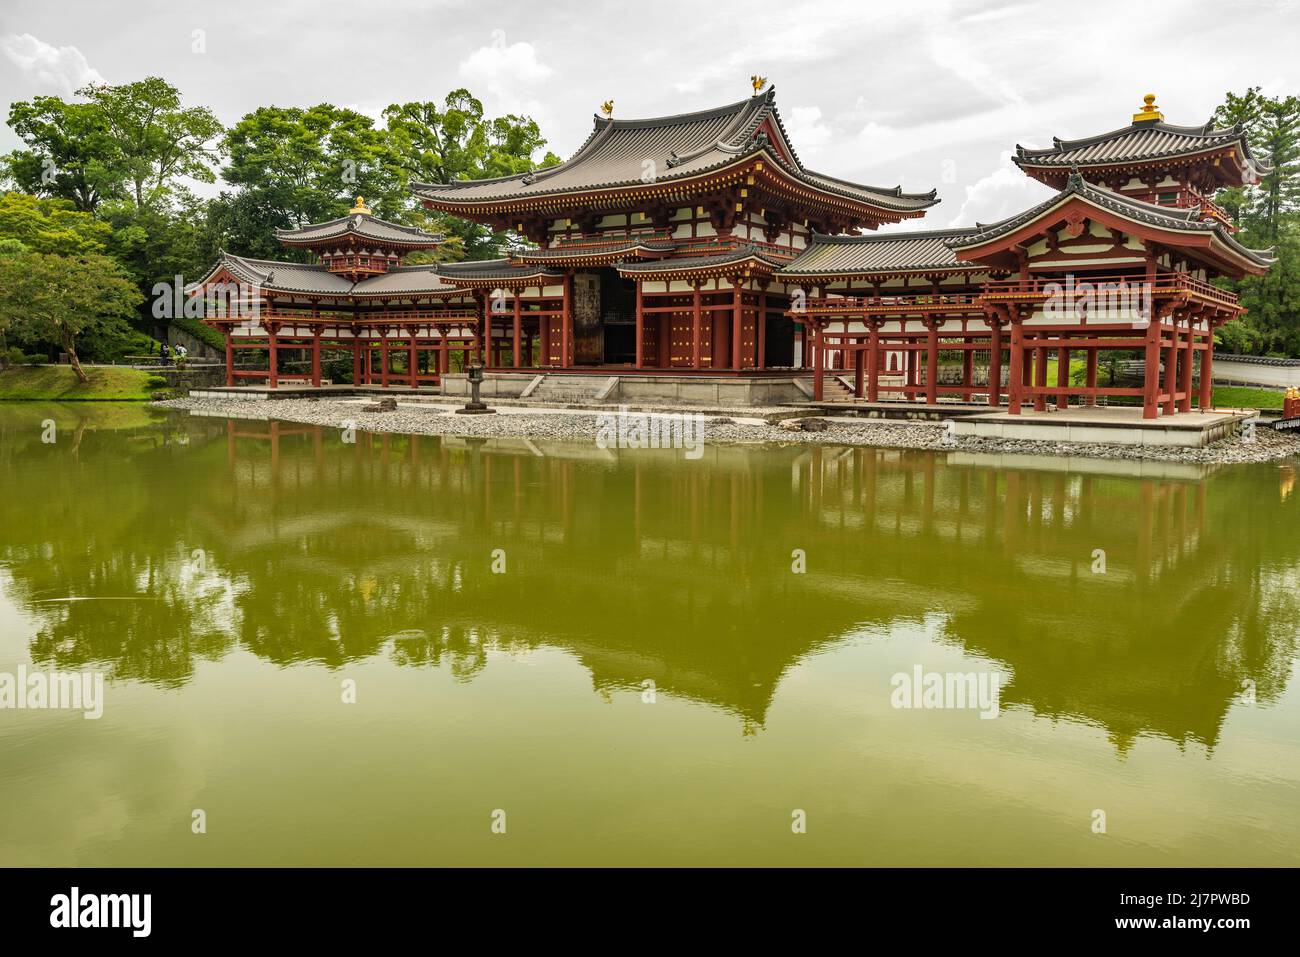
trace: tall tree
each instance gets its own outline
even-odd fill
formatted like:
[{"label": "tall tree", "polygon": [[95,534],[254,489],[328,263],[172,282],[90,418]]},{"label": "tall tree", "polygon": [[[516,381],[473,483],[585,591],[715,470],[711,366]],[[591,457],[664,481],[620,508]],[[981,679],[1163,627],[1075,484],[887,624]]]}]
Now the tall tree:
[{"label": "tall tree", "polygon": [[1237,205],[1242,225],[1267,242],[1276,242],[1281,234],[1284,217],[1300,208],[1300,96],[1266,97],[1259,87],[1251,87],[1240,95],[1229,92],[1214,115],[1215,123],[1222,125],[1242,124],[1253,155],[1270,167],[1257,186],[1243,189],[1239,196],[1230,197]]},{"label": "tall tree", "polygon": [[362,195],[379,216],[397,217],[409,203],[401,174],[393,161],[387,134],[374,128],[372,119],[355,111],[323,103],[309,108],[262,107],[244,117],[229,131],[225,142],[230,162],[223,172],[224,178],[266,208],[269,220],[283,226],[297,227],[345,214],[356,195]]},{"label": "tall tree", "polygon": [[38,96],[31,100],[13,102],[7,122],[28,148],[14,151],[3,159],[4,173],[20,190],[33,195],[66,199],[82,212],[95,213],[103,200],[125,197],[124,162],[119,145],[112,135],[102,109],[95,103],[69,103],[56,96]]},{"label": "tall tree", "polygon": [[9,326],[22,338],[57,342],[69,358],[77,378],[83,383],[89,381],[77,352],[78,338],[84,335],[128,330],[127,323],[142,297],[138,288],[113,260],[96,253],[74,256],[27,252],[0,256],[0,326]]},{"label": "tall tree", "polygon": [[[462,87],[447,94],[441,104],[432,101],[392,104],[383,112],[395,157],[405,178],[410,181],[444,184],[467,179],[477,179],[519,174],[539,166],[534,157],[546,144],[534,119],[513,115],[486,119],[483,104]],[[437,255],[443,262],[459,257],[478,259],[497,257],[510,236],[455,217],[415,213],[408,216],[408,222],[446,234],[450,241]],[[548,167],[561,161],[552,153],[547,152],[539,165]]]},{"label": "tall tree", "polygon": [[1265,276],[1247,278],[1232,284],[1248,311],[1244,321],[1224,326],[1221,336],[1224,346],[1235,350],[1264,353],[1300,355],[1300,96],[1265,96],[1259,87],[1250,87],[1242,94],[1228,93],[1212,119],[1219,125],[1242,124],[1253,155],[1269,167],[1258,185],[1237,187],[1220,192],[1218,199],[1242,227],[1237,239],[1254,248],[1274,248],[1279,259]]},{"label": "tall tree", "polygon": [[184,178],[210,183],[216,181],[212,166],[217,160],[217,146],[224,127],[208,107],[183,107],[179,90],[159,77],[148,77],[143,80],[119,85],[89,86],[78,92],[100,110],[115,146],[131,197],[137,211],[155,210],[172,195],[177,182]]},{"label": "tall tree", "polygon": [[0,239],[11,239],[22,243],[24,248],[35,252],[71,255],[105,251],[112,239],[112,227],[87,213],[79,211],[67,200],[45,199],[19,192],[7,192],[0,196]]}]

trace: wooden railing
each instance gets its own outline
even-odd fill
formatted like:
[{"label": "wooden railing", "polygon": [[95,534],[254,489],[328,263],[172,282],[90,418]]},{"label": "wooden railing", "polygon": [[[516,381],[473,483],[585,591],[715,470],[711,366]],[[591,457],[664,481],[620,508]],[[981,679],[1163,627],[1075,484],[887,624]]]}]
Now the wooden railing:
[{"label": "wooden railing", "polygon": [[[1240,303],[1236,294],[1218,287],[1182,271],[1159,271],[1150,282],[1150,292],[1153,298],[1184,294],[1189,294],[1234,307]],[[986,300],[1031,299],[1044,299],[1061,294],[1068,284],[1068,277],[1048,276],[1024,279],[993,280],[983,284],[982,298]],[[1149,281],[1145,273],[1089,276],[1073,276],[1073,286],[1076,291],[1086,284],[1095,295],[1132,288],[1142,290]]]},{"label": "wooden railing", "polygon": [[[573,238],[556,237],[546,251],[581,251],[592,250],[597,251],[605,247],[619,247],[635,241],[644,242],[665,242],[671,240],[671,230],[653,228],[641,230],[631,230],[618,234],[606,233],[596,236]],[[539,250],[526,249],[515,252],[525,254],[535,254]]]},{"label": "wooden railing", "polygon": [[[988,281],[977,291],[874,296],[833,296],[807,297],[801,305],[797,304],[785,313],[794,317],[801,315],[838,316],[912,313],[975,312],[989,304],[1002,301],[1040,302],[1059,296],[1071,296],[1071,277],[1074,297],[1088,293],[1101,299],[1113,293],[1141,296],[1147,291],[1148,278],[1145,273],[1098,275],[1050,276]],[[1233,308],[1240,306],[1237,295],[1182,271],[1160,271],[1150,282],[1149,292],[1152,299],[1174,296],[1191,296]]]},{"label": "wooden railing", "polygon": [[792,313],[801,311],[815,314],[824,311],[837,313],[844,312],[869,313],[911,311],[942,311],[950,309],[967,310],[978,309],[982,304],[982,292],[963,292],[962,293],[918,294],[891,296],[871,296],[865,297],[837,296],[810,297],[805,299],[803,309],[791,309]]},{"label": "wooden railing", "polygon": [[347,324],[362,321],[369,323],[381,322],[395,324],[440,322],[476,322],[482,317],[478,309],[423,310],[419,309],[381,310],[370,310],[360,314],[324,312],[314,316],[309,311],[293,311],[263,308],[256,317],[262,321],[302,324],[316,323]]},{"label": "wooden railing", "polygon": [[342,256],[323,256],[322,261],[331,272],[343,272],[353,270],[360,270],[384,272],[398,262],[382,257],[363,255],[344,255]]}]

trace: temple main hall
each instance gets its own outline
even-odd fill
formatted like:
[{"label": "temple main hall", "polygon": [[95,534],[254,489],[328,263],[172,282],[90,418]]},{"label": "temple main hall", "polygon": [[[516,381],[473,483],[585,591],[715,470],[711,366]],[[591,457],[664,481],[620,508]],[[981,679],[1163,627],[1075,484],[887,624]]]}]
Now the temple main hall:
[{"label": "temple main hall", "polygon": [[[642,384],[648,396],[753,403],[784,401],[984,405],[1013,414],[1119,402],[1139,406],[1145,420],[1209,408],[1214,329],[1243,314],[1236,296],[1214,281],[1263,274],[1273,262],[1271,251],[1247,249],[1235,237],[1238,228],[1213,197],[1220,187],[1257,183],[1267,169],[1252,157],[1243,129],[1170,125],[1150,94],[1128,122],[1109,132],[1015,152],[1017,167],[1056,192],[1048,199],[1004,221],[937,230],[913,227],[939,200],[938,194],[857,184],[805,166],[780,119],[774,88],[758,88],[752,97],[714,109],[643,120],[596,115],[591,134],[571,157],[558,165],[502,178],[410,186],[426,209],[462,218],[518,238],[502,260],[409,265],[406,256],[436,250],[443,237],[377,218],[360,198],[343,218],[278,233],[285,247],[310,250],[309,265],[224,254],[198,288],[214,307],[204,319],[225,334],[227,385],[320,387],[323,355],[348,357],[353,385],[458,392],[469,364],[481,364],[497,395],[526,395],[542,378],[619,377]],[[1099,369],[1116,352],[1139,371],[1136,382],[1102,384]],[[266,358],[261,368],[234,361],[241,349]],[[232,286],[241,290],[238,311],[220,307]]]}]

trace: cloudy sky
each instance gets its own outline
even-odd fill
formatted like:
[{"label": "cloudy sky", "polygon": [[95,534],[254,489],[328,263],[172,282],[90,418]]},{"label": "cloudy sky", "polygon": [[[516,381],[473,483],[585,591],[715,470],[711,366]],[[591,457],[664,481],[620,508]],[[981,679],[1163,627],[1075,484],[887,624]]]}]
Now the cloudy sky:
[{"label": "cloudy sky", "polygon": [[[541,0],[527,4],[462,0],[344,2],[134,0],[131,4],[84,0],[0,7],[0,99],[4,104],[38,94],[66,94],[89,81],[125,82],[156,73],[179,87],[189,103],[208,105],[229,125],[259,105],[340,104],[377,116],[387,103],[441,98],[450,89],[465,85],[494,112],[526,112],[538,120],[554,151],[566,157],[586,138],[597,104],[612,97],[622,119],[702,109],[748,96],[750,74],[767,75],[776,86],[778,106],[805,166],[846,179],[919,191],[937,187],[942,200],[923,223],[935,227],[994,220],[1018,211],[1047,194],[1008,163],[1013,145],[1049,145],[1052,136],[1081,137],[1126,125],[1145,92],[1154,92],[1169,123],[1204,123],[1225,92],[1259,84],[1270,93],[1300,93],[1297,73],[1300,6],[1295,0],[1192,0],[1161,3],[1101,0],[1019,3],[1002,0],[912,0],[902,3],[696,0],[617,3]],[[0,150],[18,142],[7,126],[0,131]]]}]

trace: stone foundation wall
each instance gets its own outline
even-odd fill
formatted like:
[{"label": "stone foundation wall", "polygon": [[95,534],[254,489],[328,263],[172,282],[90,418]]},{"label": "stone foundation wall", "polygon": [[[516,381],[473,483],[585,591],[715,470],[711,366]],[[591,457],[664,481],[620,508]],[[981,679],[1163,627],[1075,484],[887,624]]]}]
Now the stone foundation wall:
[{"label": "stone foundation wall", "polygon": [[[807,400],[794,382],[794,377],[751,377],[640,375],[617,375],[618,383],[608,395],[598,401],[601,405],[651,403],[718,407],[766,406]],[[548,374],[545,379],[546,387],[537,397],[544,400],[547,393],[559,391],[571,397],[569,402],[589,400],[596,405],[595,393],[605,387],[608,376]],[[519,398],[538,373],[486,373],[480,388],[482,398]],[[451,396],[468,396],[471,390],[465,374],[449,374],[443,378],[443,394]]]}]

